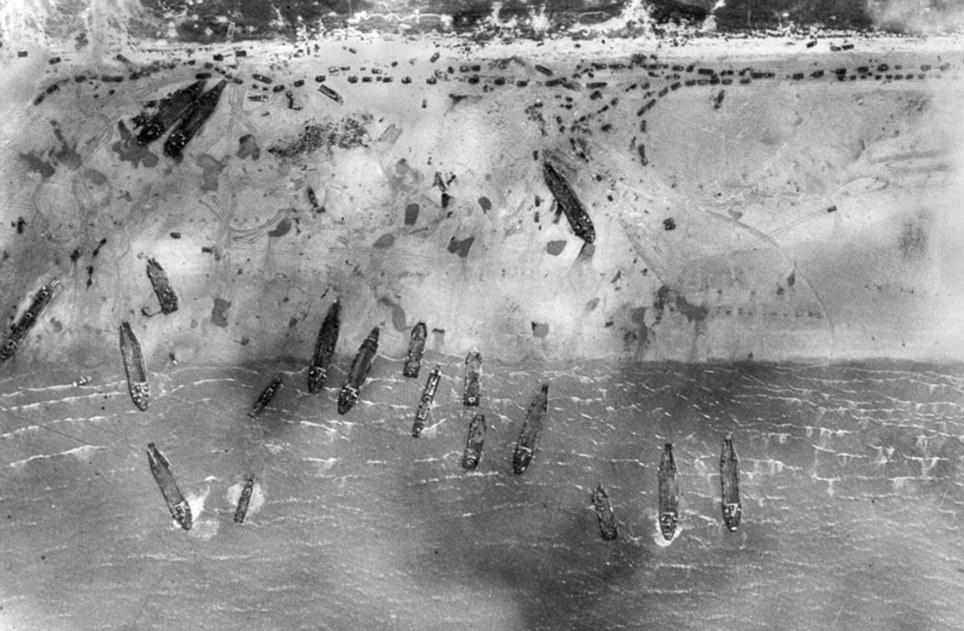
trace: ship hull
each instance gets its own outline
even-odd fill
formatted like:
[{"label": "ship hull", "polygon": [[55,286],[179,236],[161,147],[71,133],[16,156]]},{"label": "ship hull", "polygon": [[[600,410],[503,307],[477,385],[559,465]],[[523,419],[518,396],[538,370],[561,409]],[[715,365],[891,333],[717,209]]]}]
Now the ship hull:
[{"label": "ship hull", "polygon": [[309,367],[307,385],[309,393],[316,393],[323,388],[327,378],[328,371],[336,349],[340,328],[340,303],[336,300],[330,307],[320,328],[316,341],[311,364]]},{"label": "ship hull", "polygon": [[732,443],[732,436],[728,435],[723,441],[720,463],[721,495],[722,510],[724,522],[728,530],[732,532],[739,528],[742,518],[742,508],[739,489],[739,460]]},{"label": "ship hull", "polygon": [[406,361],[403,368],[403,376],[411,378],[417,378],[420,372],[421,362],[427,337],[427,326],[422,322],[420,322],[412,329]]},{"label": "ship hull", "polygon": [[367,379],[378,348],[379,330],[376,326],[363,342],[353,361],[349,371],[346,377],[346,381],[339,395],[338,404],[338,412],[345,415],[354,405],[357,401],[361,387]]},{"label": "ship hull", "polygon": [[678,509],[679,497],[677,471],[671,443],[666,443],[660,459],[658,471],[658,482],[659,512],[658,517],[661,534],[666,541],[672,540],[676,533],[679,517]]},{"label": "ship hull", "polygon": [[472,351],[466,356],[465,364],[463,402],[464,406],[478,406],[480,403],[481,387],[482,365],[482,355],[477,351]]},{"label": "ship hull", "polygon": [[172,518],[185,530],[190,530],[193,524],[192,510],[176,482],[170,463],[162,453],[157,448],[154,443],[149,443],[147,451],[150,469],[155,480],[164,498]]},{"label": "ship hull", "polygon": [[146,369],[140,344],[129,324],[126,320],[120,325],[119,334],[119,344],[126,375],[129,395],[132,401],[139,410],[144,411],[148,409],[150,394],[150,387],[148,382]]},{"label": "ship hull", "polygon": [[514,473],[521,476],[531,464],[535,449],[537,439],[543,428],[547,412],[547,404],[548,384],[543,384],[539,392],[535,395],[530,403],[527,414],[515,446],[512,463]]},{"label": "ship hull", "polygon": [[248,416],[255,419],[259,417],[267,406],[273,399],[279,389],[281,388],[283,379],[281,374],[278,374],[262,392],[252,405],[248,413]]},{"label": "ship hull", "polygon": [[608,495],[602,485],[598,484],[591,496],[592,503],[597,519],[601,539],[605,541],[611,541],[616,539],[618,535],[614,512]]},{"label": "ship hull", "polygon": [[467,470],[472,470],[476,469],[481,459],[487,427],[484,414],[478,412],[474,416],[469,425],[466,442],[461,461],[461,466]]},{"label": "ship hull", "polygon": [[441,373],[441,368],[437,365],[430,373],[421,396],[413,424],[412,431],[412,437],[417,438],[419,437],[427,421],[440,379]]}]

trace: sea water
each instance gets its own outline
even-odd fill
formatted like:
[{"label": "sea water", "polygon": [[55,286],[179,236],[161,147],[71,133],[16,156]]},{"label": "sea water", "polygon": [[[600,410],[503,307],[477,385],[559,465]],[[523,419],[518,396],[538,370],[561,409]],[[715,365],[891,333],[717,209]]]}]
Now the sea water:
[{"label": "sea water", "polygon": [[[0,381],[0,629],[638,629],[663,628],[697,629],[952,629],[964,618],[964,538],[960,529],[964,496],[964,367],[882,362],[815,366],[781,364],[485,363],[480,408],[462,407],[462,358],[427,353],[419,379],[402,378],[402,361],[379,356],[356,406],[343,417],[335,409],[348,358],[341,357],[322,393],[307,394],[305,361],[235,366],[171,366],[151,372],[152,399],[147,413],[133,407],[119,371],[95,374],[85,386],[69,368],[13,374]],[[170,461],[181,489],[198,509],[194,528],[187,533],[173,523],[147,465],[146,444],[154,441]],[[673,442],[681,495],[680,532],[668,545],[657,532],[657,467],[663,443]],[[743,520],[738,532],[728,533],[721,520],[719,466],[721,440],[730,431],[740,459]],[[513,475],[510,458],[530,400],[542,383],[549,383],[549,414],[529,470]],[[437,362],[443,376],[425,431],[417,440],[409,435],[425,377]],[[598,482],[607,489],[616,513],[619,540],[601,541],[589,497]],[[469,420],[481,410],[488,426],[481,463],[473,473],[459,466]],[[245,413],[279,369],[285,383],[257,421]],[[240,486],[253,473],[257,489],[243,525],[232,522]]]}]

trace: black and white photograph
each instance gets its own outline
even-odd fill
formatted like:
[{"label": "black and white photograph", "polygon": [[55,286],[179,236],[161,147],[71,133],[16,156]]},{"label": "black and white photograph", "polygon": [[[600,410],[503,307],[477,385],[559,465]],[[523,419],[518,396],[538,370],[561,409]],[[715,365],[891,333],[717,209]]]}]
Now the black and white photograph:
[{"label": "black and white photograph", "polygon": [[964,1],[951,0],[0,0],[0,631],[228,631],[956,630],[964,624]]}]

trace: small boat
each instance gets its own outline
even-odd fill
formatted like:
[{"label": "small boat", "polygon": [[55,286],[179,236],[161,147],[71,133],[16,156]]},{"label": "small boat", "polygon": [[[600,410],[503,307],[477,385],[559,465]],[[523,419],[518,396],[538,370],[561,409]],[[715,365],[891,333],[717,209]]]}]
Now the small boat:
[{"label": "small boat", "polygon": [[482,356],[477,350],[473,350],[467,355],[465,363],[463,404],[466,406],[478,406],[480,402],[480,392],[481,386],[480,382],[482,373]]},{"label": "small boat", "polygon": [[242,524],[246,516],[253,489],[255,479],[253,474],[249,474],[246,479],[242,489],[234,515],[234,523]]},{"label": "small boat", "polygon": [[720,464],[721,494],[723,520],[729,531],[734,532],[740,527],[742,512],[739,489],[739,460],[732,443],[732,434],[728,434],[723,440]]},{"label": "small boat", "polygon": [[372,363],[377,351],[379,335],[379,328],[375,326],[361,345],[346,376],[346,380],[338,399],[338,412],[345,415],[357,401],[360,389],[366,380],[371,368]]},{"label": "small boat", "polygon": [[150,390],[143,356],[140,345],[128,322],[124,320],[119,329],[119,343],[123,362],[127,378],[129,395],[135,405],[139,410],[144,411],[148,410]]},{"label": "small boat", "polygon": [[461,465],[464,469],[473,470],[478,466],[481,458],[486,430],[487,429],[484,414],[478,413],[474,415],[469,425],[465,447],[461,461]]},{"label": "small boat", "polygon": [[25,312],[15,321],[0,347],[0,361],[5,361],[14,355],[18,349],[21,342],[38,319],[41,314],[53,298],[54,291],[59,285],[59,281],[54,279],[44,285],[39,289]]},{"label": "small boat", "polygon": [[412,428],[412,437],[418,438],[423,430],[431,408],[441,376],[441,367],[436,365],[429,375],[419,402]]},{"label": "small boat", "polygon": [[418,377],[427,336],[427,328],[424,322],[418,322],[412,330],[409,344],[407,357],[403,369],[403,376],[413,378]]},{"label": "small boat", "polygon": [[547,412],[547,396],[549,385],[543,384],[530,403],[522,428],[513,453],[513,472],[520,475],[525,472],[531,463],[537,438],[543,427]]},{"label": "small boat", "polygon": [[165,271],[154,258],[149,258],[147,264],[146,272],[159,303],[161,313],[166,315],[177,311],[178,307],[178,299],[170,284],[169,280]]},{"label": "small boat", "polygon": [[154,443],[149,443],[147,450],[150,469],[162,493],[172,518],[185,530],[190,530],[193,524],[192,512],[190,506],[176,483],[170,463],[156,447]]},{"label": "small boat", "polygon": [[665,540],[669,541],[673,539],[678,525],[678,490],[677,471],[674,459],[672,444],[666,442],[659,462],[658,474],[659,510],[658,518],[661,534]]},{"label": "small boat", "polygon": [[591,495],[591,499],[597,518],[601,538],[605,541],[615,540],[617,537],[617,528],[613,509],[607,493],[601,484],[597,484],[596,488]]},{"label": "small boat", "polygon": [[255,419],[259,417],[281,387],[283,378],[279,372],[275,377],[256,399],[248,413],[249,417]]},{"label": "small boat", "polygon": [[329,367],[334,356],[339,334],[340,324],[340,304],[337,299],[329,308],[318,334],[311,363],[309,367],[307,384],[309,393],[316,393],[323,387],[326,381]]}]

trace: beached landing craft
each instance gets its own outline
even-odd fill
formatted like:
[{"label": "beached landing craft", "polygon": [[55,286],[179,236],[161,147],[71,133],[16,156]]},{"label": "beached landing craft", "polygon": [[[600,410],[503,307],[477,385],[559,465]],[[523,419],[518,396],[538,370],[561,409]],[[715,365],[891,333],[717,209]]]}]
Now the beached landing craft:
[{"label": "beached landing craft", "polygon": [[346,381],[339,395],[338,404],[338,413],[345,414],[352,408],[358,399],[359,391],[367,378],[377,351],[379,335],[379,328],[375,326],[361,345],[346,376]]},{"label": "beached landing craft", "polygon": [[440,379],[441,371],[440,366],[436,366],[430,373],[420,399],[412,429],[412,437],[418,438],[426,423],[431,407]]},{"label": "beached landing craft", "polygon": [[246,516],[254,485],[254,474],[249,474],[246,479],[242,489],[234,515],[234,523],[242,524]]},{"label": "beached landing craft", "polygon": [[482,359],[481,355],[477,350],[473,350],[467,356],[465,362],[464,388],[463,403],[466,406],[478,406],[480,402],[480,396],[482,368]]},{"label": "beached landing craft", "polygon": [[281,387],[283,378],[280,372],[262,392],[253,404],[248,413],[249,417],[255,419],[259,417]]},{"label": "beached landing craft", "polygon": [[163,268],[154,258],[150,258],[147,263],[146,272],[160,305],[160,312],[166,315],[177,311],[178,307],[178,300],[176,295]]},{"label": "beached landing craft", "polygon": [[678,524],[678,492],[677,471],[674,459],[671,443],[666,443],[662,452],[658,470],[659,522],[660,530],[664,539],[668,541],[673,540]]},{"label": "beached landing craft", "polygon": [[140,128],[136,139],[138,144],[145,146],[160,138],[179,120],[186,115],[191,106],[202,94],[206,81],[202,79],[163,98],[157,105],[154,113],[143,112],[132,119],[135,128]]},{"label": "beached landing craft", "polygon": [[720,463],[721,497],[723,518],[728,530],[732,532],[737,530],[741,522],[742,512],[739,490],[739,460],[732,443],[732,434],[727,434],[723,441]]},{"label": "beached landing craft", "polygon": [[597,517],[601,538],[606,541],[616,540],[617,536],[617,528],[613,509],[607,493],[600,483],[593,492],[591,498],[594,510]]},{"label": "beached landing craft", "polygon": [[593,224],[582,203],[575,194],[569,184],[553,165],[546,161],[543,166],[543,173],[546,184],[555,199],[559,209],[566,217],[575,235],[583,240],[588,244],[592,244],[596,238]]},{"label": "beached landing craft", "polygon": [[481,413],[477,413],[470,422],[464,450],[461,462],[461,466],[468,470],[474,470],[478,465],[481,458],[484,442],[486,427],[485,416]]},{"label": "beached landing craft", "polygon": [[15,355],[19,345],[51,300],[55,289],[60,283],[56,280],[52,280],[39,289],[30,305],[21,317],[13,324],[0,349],[0,361],[4,361]]},{"label": "beached landing craft", "polygon": [[547,396],[549,385],[543,384],[539,392],[534,395],[529,407],[513,453],[513,470],[515,474],[523,474],[530,465],[534,451],[536,440],[543,427],[547,412]]},{"label": "beached landing craft", "polygon": [[193,519],[190,506],[176,483],[170,463],[156,447],[154,443],[149,443],[147,451],[150,469],[162,493],[172,518],[185,530],[190,530],[193,524]]},{"label": "beached landing craft", "polygon": [[130,397],[137,408],[142,411],[146,411],[149,403],[150,389],[143,357],[140,345],[128,322],[124,321],[120,326],[119,333],[119,343],[128,384],[128,390]]},{"label": "beached landing craft", "polygon": [[315,393],[323,387],[327,378],[327,372],[335,352],[340,328],[340,302],[336,299],[329,308],[318,334],[311,364],[308,371],[308,389],[309,393]]},{"label": "beached landing craft", "polygon": [[424,322],[418,322],[412,331],[408,351],[407,358],[403,368],[403,376],[415,378],[419,373],[427,335],[427,329]]},{"label": "beached landing craft", "polygon": [[193,102],[186,113],[168,137],[163,147],[165,155],[179,163],[183,158],[183,150],[198,132],[216,108],[221,95],[227,84],[227,80],[221,80],[213,88]]}]

